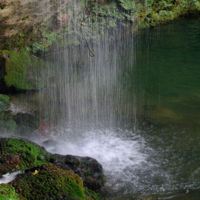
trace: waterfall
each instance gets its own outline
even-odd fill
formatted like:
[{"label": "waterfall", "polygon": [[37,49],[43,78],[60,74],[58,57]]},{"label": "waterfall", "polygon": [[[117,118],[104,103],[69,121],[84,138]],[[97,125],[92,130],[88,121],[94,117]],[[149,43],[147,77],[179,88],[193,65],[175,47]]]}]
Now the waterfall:
[{"label": "waterfall", "polygon": [[[139,3],[129,2],[127,10],[123,0],[119,0],[117,5],[115,1],[102,1],[56,0],[43,2],[46,11],[42,13],[44,29],[39,29],[42,35],[41,41],[33,43],[31,47],[31,52],[38,56],[45,64],[45,77],[43,81],[43,87],[37,91],[11,95],[12,101],[11,109],[15,112],[30,112],[40,120],[40,127],[34,140],[40,144],[44,141],[50,139],[55,141],[55,146],[46,146],[48,151],[61,154],[71,154],[83,156],[90,156],[98,160],[103,166],[106,177],[106,183],[103,189],[108,197],[122,196],[122,199],[141,199],[144,194],[160,194],[159,198],[171,199],[178,194],[187,194],[189,190],[194,190],[199,188],[199,86],[199,44],[198,35],[199,19],[193,26],[191,21],[177,22],[150,30],[141,31],[134,35],[133,32],[136,28],[134,22],[145,19],[143,15],[139,19],[134,11],[142,9]],[[151,16],[162,21],[162,16],[169,12],[164,10],[160,13],[155,13]],[[149,12],[149,1],[145,1],[145,12]]]}]

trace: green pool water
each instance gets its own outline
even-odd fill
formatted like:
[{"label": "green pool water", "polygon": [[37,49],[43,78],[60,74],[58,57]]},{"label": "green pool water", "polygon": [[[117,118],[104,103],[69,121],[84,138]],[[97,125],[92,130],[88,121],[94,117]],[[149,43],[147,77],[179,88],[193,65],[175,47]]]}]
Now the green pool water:
[{"label": "green pool water", "polygon": [[[124,41],[124,47],[127,50],[122,52],[123,67],[122,72],[124,77],[122,83],[128,94],[126,102],[129,103],[134,99],[138,134],[142,135],[147,143],[153,150],[148,158],[155,168],[150,170],[144,166],[144,171],[140,174],[138,183],[133,186],[135,194],[131,194],[131,188],[129,188],[128,194],[116,199],[200,199],[200,191],[198,190],[200,185],[200,31],[199,33],[200,22],[200,18],[188,18],[181,19],[165,26],[157,27],[153,29],[141,31],[133,40],[133,46],[129,39]],[[127,107],[127,111],[130,111],[131,105]],[[133,121],[127,123],[131,127]],[[141,194],[137,196],[137,191]]]}]

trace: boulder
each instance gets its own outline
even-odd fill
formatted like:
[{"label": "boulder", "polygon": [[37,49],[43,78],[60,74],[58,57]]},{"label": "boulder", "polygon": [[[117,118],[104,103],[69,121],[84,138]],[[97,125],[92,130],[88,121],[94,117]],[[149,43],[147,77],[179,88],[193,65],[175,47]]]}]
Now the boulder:
[{"label": "boulder", "polygon": [[0,133],[3,134],[14,134],[16,129],[16,123],[13,119],[13,113],[10,111],[3,111],[5,112],[0,112]]},{"label": "boulder", "polygon": [[48,78],[48,71],[43,61],[35,56],[22,52],[12,51],[0,50],[0,72],[3,71],[0,75],[0,82],[3,86],[0,87],[1,91],[5,91],[5,87],[9,90],[18,90],[16,91],[25,90],[37,90],[42,88],[47,84]]},{"label": "boulder", "polygon": [[28,136],[26,135],[30,136],[34,133],[33,132],[39,128],[39,119],[38,119],[34,116],[32,114],[26,113],[17,113],[14,117],[14,121],[15,121],[17,125],[16,133],[17,135]]},{"label": "boulder", "polygon": [[90,157],[84,157],[69,155],[64,155],[52,154],[51,157],[50,162],[63,169],[71,170],[72,171],[80,176],[83,180],[84,186],[88,187],[89,189],[96,190],[100,189],[103,186],[104,182],[104,178],[102,165],[99,163],[94,159]]},{"label": "boulder", "polygon": [[8,172],[16,171],[20,170],[22,171],[29,168],[34,167],[40,164],[47,163],[50,159],[50,153],[49,153],[42,147],[32,142],[25,139],[11,138],[0,138],[0,176]]},{"label": "boulder", "polygon": [[42,200],[46,199],[47,200],[56,200],[60,199],[75,200],[85,200],[90,199],[85,196],[84,191],[82,179],[77,175],[70,171],[58,168],[58,167],[52,164],[48,163],[49,164],[44,164],[29,170],[26,170],[25,173],[17,175],[16,179],[9,184],[14,187],[17,193],[21,194],[24,197],[30,200],[40,199]]}]

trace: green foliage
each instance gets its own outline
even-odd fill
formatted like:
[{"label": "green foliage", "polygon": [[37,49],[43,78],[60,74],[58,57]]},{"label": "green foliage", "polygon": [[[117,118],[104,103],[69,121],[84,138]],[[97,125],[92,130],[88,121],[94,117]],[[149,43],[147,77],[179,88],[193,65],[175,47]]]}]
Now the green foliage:
[{"label": "green foliage", "polygon": [[25,19],[29,18],[29,15],[27,15],[23,17],[22,20],[27,20]]},{"label": "green foliage", "polygon": [[0,187],[0,200],[25,200],[25,198],[24,198],[20,195],[16,193],[14,187],[13,187],[8,184],[1,184]]},{"label": "green foliage", "polygon": [[54,41],[55,43],[58,37],[58,34],[56,32],[52,32],[48,33],[47,32],[43,30],[43,33],[42,34],[44,38],[45,38],[43,42],[37,42],[32,45],[32,51],[35,53],[40,51],[44,52],[49,50],[49,49],[53,44]]}]

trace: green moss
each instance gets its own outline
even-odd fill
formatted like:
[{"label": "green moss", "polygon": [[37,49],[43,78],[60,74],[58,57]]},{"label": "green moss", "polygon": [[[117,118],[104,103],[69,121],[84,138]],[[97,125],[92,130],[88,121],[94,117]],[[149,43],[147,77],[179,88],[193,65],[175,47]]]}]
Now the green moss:
[{"label": "green moss", "polygon": [[[6,138],[0,138],[0,146],[2,153],[0,156],[0,158],[4,157],[11,154],[14,155],[19,155],[20,157],[21,162],[19,168],[20,170],[24,170],[28,168],[36,166],[43,163],[47,163],[50,159],[50,153],[49,153],[42,147],[34,143],[24,139]],[[1,172],[0,172],[1,175],[3,173]]]},{"label": "green moss", "polygon": [[9,102],[10,98],[6,95],[0,94],[0,111],[3,111],[7,109],[9,105],[10,101]]},{"label": "green moss", "polygon": [[25,198],[21,196],[22,195],[16,193],[14,187],[13,187],[8,184],[0,184],[0,200],[8,200],[6,199],[13,200],[25,200]]},{"label": "green moss", "polygon": [[85,188],[84,193],[85,191],[85,195],[90,197],[94,199],[95,200],[104,200],[104,198],[99,194],[87,188]]},{"label": "green moss", "polygon": [[26,172],[26,173],[19,176],[10,184],[15,187],[16,191],[17,191],[23,196],[30,200],[53,199],[64,199],[73,200],[77,199],[82,200],[87,200],[87,198],[84,193],[83,188],[83,183],[80,177],[72,172],[70,171],[61,169],[52,164],[46,164],[39,166],[32,171],[38,170],[38,174],[34,175],[30,172]]},{"label": "green moss", "polygon": [[23,17],[22,20],[27,20],[25,19],[29,18],[29,15],[27,15]]},{"label": "green moss", "polygon": [[8,88],[9,87],[13,86],[18,90],[37,90],[43,87],[46,82],[47,78],[46,73],[46,68],[43,62],[38,58],[34,56],[24,52],[10,51],[11,52],[7,52],[7,56],[5,64],[6,70],[6,75],[4,79],[5,82]]}]

